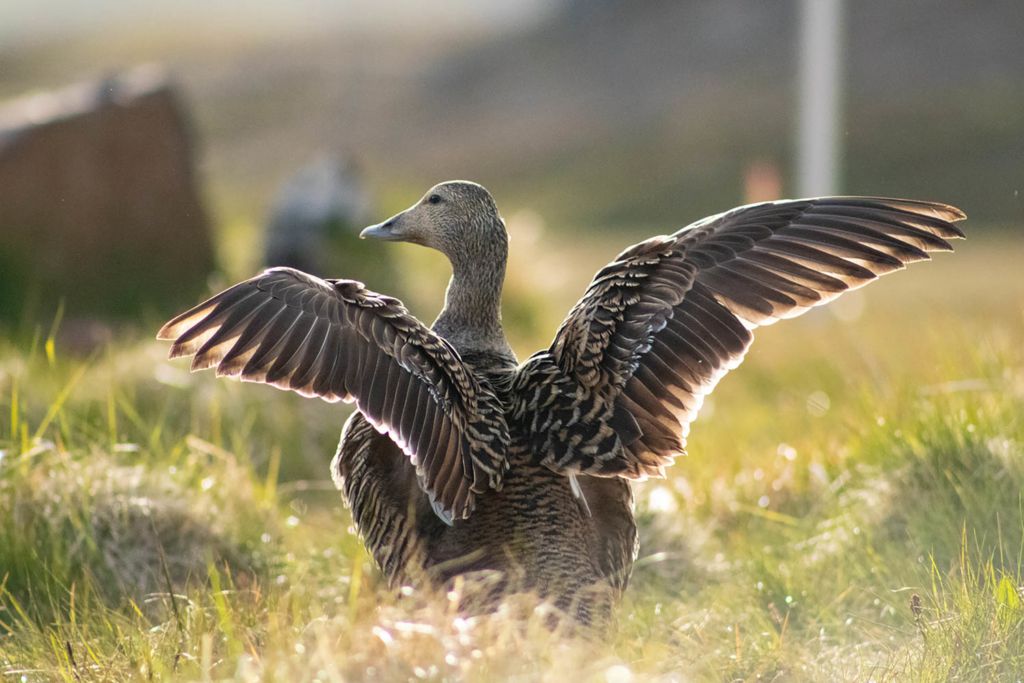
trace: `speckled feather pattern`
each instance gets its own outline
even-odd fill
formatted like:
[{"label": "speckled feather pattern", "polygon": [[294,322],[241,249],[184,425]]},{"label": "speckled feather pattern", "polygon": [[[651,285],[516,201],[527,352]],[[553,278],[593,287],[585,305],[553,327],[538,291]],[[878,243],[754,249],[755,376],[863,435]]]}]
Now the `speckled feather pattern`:
[{"label": "speckled feather pattern", "polygon": [[525,589],[546,597],[584,623],[603,620],[628,581],[638,547],[630,480],[660,475],[684,449],[688,430],[704,398],[727,372],[740,364],[758,327],[793,317],[950,245],[947,240],[964,236],[952,223],[965,217],[957,208],[935,203],[875,198],[838,197],[772,202],[738,208],[630,247],[599,272],[557,332],[551,346],[518,365],[501,328],[500,297],[509,243],[504,225],[488,192],[476,184],[457,181],[436,186],[419,203],[377,227],[378,234],[439,249],[454,268],[444,308],[430,330],[413,318],[400,303],[348,280],[322,280],[293,270],[273,269],[223,292],[167,323],[158,336],[174,340],[171,357],[193,355],[193,370],[215,367],[218,374],[270,384],[327,400],[355,401],[359,409],[345,426],[332,469],[363,540],[391,584],[444,584],[458,576],[491,575],[487,599]]},{"label": "speckled feather pattern", "polygon": [[684,449],[689,428],[706,396],[726,373],[740,365],[758,327],[798,315],[915,261],[929,258],[927,252],[952,250],[947,240],[964,236],[951,222],[964,218],[959,210],[942,204],[877,198],[839,197],[769,203],[743,207],[699,222],[672,235],[656,237],[629,248],[600,272],[561,327],[549,349],[530,358],[514,381],[511,430],[529,430],[545,464],[554,469],[637,479],[660,475]]},{"label": "speckled feather pattern", "polygon": [[367,419],[380,431],[387,434],[411,458],[426,493],[459,518],[470,514],[477,494],[500,486],[507,465],[508,433],[497,396],[466,367],[449,343],[414,319],[397,300],[368,291],[361,283],[347,280],[324,280],[287,268],[274,268],[219,294],[169,322],[159,333],[159,338],[175,340],[170,357],[193,355],[192,370],[216,367],[217,374],[267,384],[332,401],[354,401]]}]

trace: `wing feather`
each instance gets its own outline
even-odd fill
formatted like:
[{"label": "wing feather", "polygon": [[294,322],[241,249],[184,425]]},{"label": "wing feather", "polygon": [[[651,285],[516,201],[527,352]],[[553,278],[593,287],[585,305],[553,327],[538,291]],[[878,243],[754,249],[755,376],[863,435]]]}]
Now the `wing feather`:
[{"label": "wing feather", "polygon": [[451,346],[412,317],[397,300],[366,290],[361,283],[348,280],[323,280],[288,268],[274,268],[226,290],[173,319],[159,331],[158,338],[172,340],[170,358],[193,355],[192,370],[215,367],[217,374],[266,384],[331,401],[354,401],[370,423],[380,431],[389,434],[415,464],[420,484],[446,519],[467,517],[473,508],[475,495],[500,486],[507,464],[508,432],[501,404],[487,382],[476,377]]},{"label": "wing feather", "polygon": [[963,238],[963,232],[953,224],[966,216],[953,206],[922,201],[864,197],[827,197],[803,200],[789,200],[742,207],[697,222],[669,236],[651,238],[628,249],[599,272],[558,331],[550,348],[528,360],[513,379],[511,414],[521,416],[521,427],[531,435],[544,463],[559,471],[637,478],[660,474],[683,449],[690,422],[695,418],[704,398],[727,372],[740,364],[750,345],[754,328],[798,315],[910,263],[929,258],[928,251],[950,251],[949,239]]}]

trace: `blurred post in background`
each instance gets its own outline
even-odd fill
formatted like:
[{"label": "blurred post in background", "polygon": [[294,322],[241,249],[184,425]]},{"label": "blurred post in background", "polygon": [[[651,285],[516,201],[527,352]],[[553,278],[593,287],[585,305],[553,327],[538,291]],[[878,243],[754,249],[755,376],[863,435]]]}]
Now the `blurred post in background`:
[{"label": "blurred post in background", "polygon": [[797,194],[803,197],[837,194],[839,186],[841,149],[839,144],[841,68],[842,52],[842,0],[800,0],[799,104],[798,127],[798,165]]}]

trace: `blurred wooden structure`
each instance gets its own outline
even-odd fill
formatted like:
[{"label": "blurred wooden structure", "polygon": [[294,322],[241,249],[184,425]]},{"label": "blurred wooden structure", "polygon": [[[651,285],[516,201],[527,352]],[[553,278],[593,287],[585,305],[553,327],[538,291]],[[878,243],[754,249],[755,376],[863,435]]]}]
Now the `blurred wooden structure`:
[{"label": "blurred wooden structure", "polygon": [[151,309],[156,314],[193,299],[214,265],[209,223],[201,201],[195,171],[193,141],[180,97],[166,75],[156,67],[141,67],[119,76],[20,98],[0,108],[0,286],[0,323],[51,316],[59,300],[66,301],[66,315],[73,318],[124,318]]}]

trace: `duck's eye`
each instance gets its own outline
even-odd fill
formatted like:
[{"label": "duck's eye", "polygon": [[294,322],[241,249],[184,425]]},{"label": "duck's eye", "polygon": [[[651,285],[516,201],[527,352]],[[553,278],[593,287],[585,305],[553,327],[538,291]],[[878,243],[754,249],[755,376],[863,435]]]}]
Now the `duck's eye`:
[{"label": "duck's eye", "polygon": [[442,202],[442,197],[437,194],[433,194],[428,197],[428,202],[435,205]]}]

